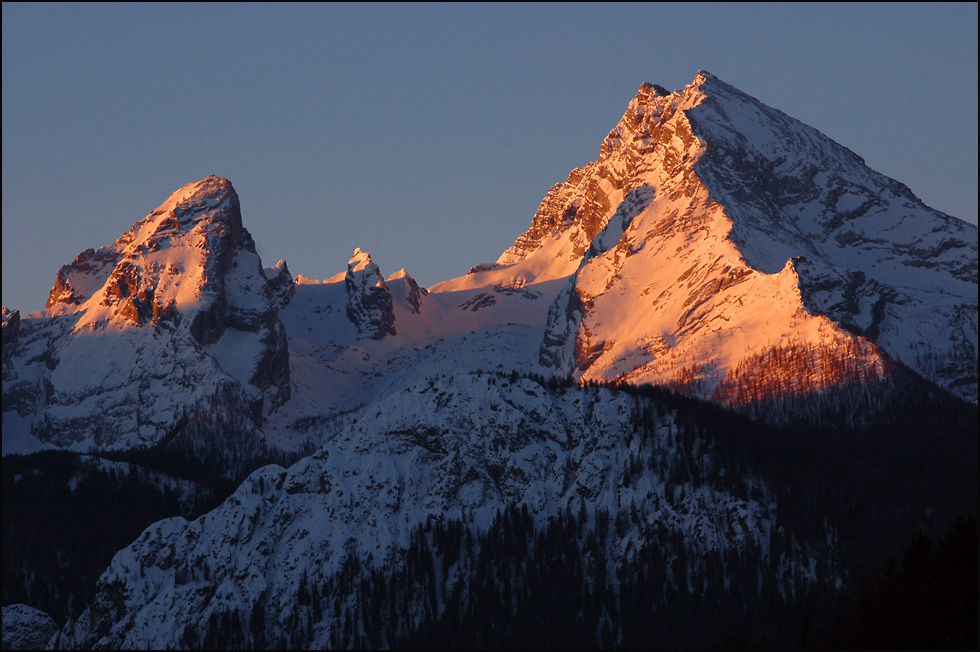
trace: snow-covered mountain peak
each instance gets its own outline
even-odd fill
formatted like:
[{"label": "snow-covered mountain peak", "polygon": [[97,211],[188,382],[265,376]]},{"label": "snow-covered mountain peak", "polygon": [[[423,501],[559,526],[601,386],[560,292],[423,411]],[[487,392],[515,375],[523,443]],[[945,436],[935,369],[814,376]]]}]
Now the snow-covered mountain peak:
[{"label": "snow-covered mountain peak", "polygon": [[[578,260],[629,191],[645,184],[658,189],[672,178],[682,176],[670,191],[691,193],[692,184],[705,184],[714,199],[725,206],[732,225],[732,235],[752,267],[775,274],[789,258],[799,255],[795,242],[828,239],[827,231],[838,230],[847,215],[869,203],[871,195],[879,195],[900,210],[902,204],[923,205],[905,186],[869,169],[860,157],[814,129],[763,103],[703,70],[690,85],[674,93],[644,82],[619,121],[602,142],[598,160],[571,172],[564,183],[556,184],[543,200],[529,227],[497,261],[501,265],[517,263],[556,237],[569,241],[569,257]],[[970,241],[959,235],[960,225],[951,226],[956,248]],[[734,206],[723,198],[733,192]]]},{"label": "snow-covered mountain peak", "polygon": [[214,210],[224,205],[237,207],[239,203],[237,194],[229,180],[211,175],[202,180],[190,183],[173,192],[163,204],[142,222],[159,223],[158,218],[163,217],[165,221],[171,212],[184,225],[195,223],[203,219],[224,222],[234,228],[241,228],[241,216],[238,210]]},{"label": "snow-covered mountain peak", "polygon": [[[285,262],[266,273],[242,218],[237,194],[228,180],[212,176],[181,188],[109,246],[82,252],[74,261],[60,269],[45,312],[30,322],[29,333],[19,333],[9,355],[20,360],[4,374],[5,389],[19,395],[15,419],[10,411],[4,412],[4,452],[14,439],[30,449],[40,443],[87,448],[124,448],[141,444],[149,445],[199,427],[192,416],[202,410],[227,423],[210,425],[210,436],[226,427],[235,432],[231,446],[238,447],[254,435],[255,423],[288,398],[290,390],[285,331],[276,314],[295,290]],[[202,449],[227,445],[216,440],[202,444]]]},{"label": "snow-covered mountain peak", "polygon": [[[645,83],[604,141],[597,161],[575,171],[548,192],[529,228],[497,261],[517,268],[558,249],[550,264],[555,271],[576,267],[569,285],[552,307],[541,351],[540,364],[580,378],[669,383],[710,393],[750,355],[762,355],[791,341],[810,350],[849,351],[864,369],[884,369],[879,356],[890,355],[970,400],[976,400],[976,259],[977,228],[926,207],[903,185],[868,168],[859,156],[815,130],[766,105],[703,70],[688,87],[665,96]],[[953,324],[955,346],[937,354],[938,323]],[[875,347],[851,341],[855,336],[877,343]],[[764,310],[767,318],[759,323],[752,310]],[[926,362],[938,355],[945,363]]]},{"label": "snow-covered mountain peak", "polygon": [[423,300],[428,294],[428,290],[418,285],[414,278],[403,268],[388,277],[386,281],[387,286],[391,289],[395,298],[402,301],[402,305],[411,313],[416,315],[421,314]]},{"label": "snow-covered mountain peak", "polygon": [[285,259],[281,259],[272,267],[266,268],[263,270],[266,277],[270,279],[283,275],[287,275],[291,280],[292,277]]},{"label": "snow-covered mountain peak", "polygon": [[60,269],[46,305],[50,314],[80,314],[75,329],[125,328],[170,320],[179,312],[192,313],[204,310],[224,294],[224,278],[231,268],[239,251],[254,255],[254,245],[248,232],[243,228],[238,195],[228,180],[210,175],[203,180],[185,185],[170,195],[167,200],[113,243],[98,250],[88,249]]},{"label": "snow-covered mountain peak", "polygon": [[643,82],[640,87],[637,95],[646,94],[654,97],[661,96],[668,96],[673,93],[662,86],[648,82]]},{"label": "snow-covered mountain peak", "polygon": [[717,77],[711,73],[707,71],[702,69],[697,72],[693,82],[692,82],[691,86],[698,86],[702,84],[707,81],[717,80]]},{"label": "snow-covered mountain peak", "polygon": [[[527,259],[540,249],[558,250],[551,256],[558,267],[567,268],[571,261],[572,272],[597,235],[631,192],[645,186],[656,192],[683,193],[693,164],[700,155],[704,145],[692,134],[681,107],[696,103],[682,94],[667,94],[664,88],[643,84],[618,123],[601,142],[598,160],[571,172],[565,182],[553,186],[541,203],[529,227],[497,261],[499,265],[513,264]],[[554,279],[558,274],[543,274]]]},{"label": "snow-covered mountain peak", "polygon": [[389,276],[386,280],[389,282],[399,279],[406,278],[412,278],[404,267]]}]

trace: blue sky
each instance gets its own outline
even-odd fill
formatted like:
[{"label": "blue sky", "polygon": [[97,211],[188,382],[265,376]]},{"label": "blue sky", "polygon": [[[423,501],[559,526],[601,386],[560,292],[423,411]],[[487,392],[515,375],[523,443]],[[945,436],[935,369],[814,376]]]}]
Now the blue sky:
[{"label": "blue sky", "polygon": [[44,5],[2,4],[2,190],[3,304],[26,313],[42,307],[59,267],[81,250],[110,243],[182,185],[213,173],[230,179],[241,197],[244,219],[267,266],[285,257],[292,272],[322,279],[343,270],[355,246],[370,251],[386,276],[404,266],[424,286],[462,274],[474,263],[493,260],[523,231],[548,188],[591,160],[643,81],[680,89],[702,68],[824,133],[863,156],[870,166],[905,183],[932,207],[977,223],[978,4],[685,5]]}]

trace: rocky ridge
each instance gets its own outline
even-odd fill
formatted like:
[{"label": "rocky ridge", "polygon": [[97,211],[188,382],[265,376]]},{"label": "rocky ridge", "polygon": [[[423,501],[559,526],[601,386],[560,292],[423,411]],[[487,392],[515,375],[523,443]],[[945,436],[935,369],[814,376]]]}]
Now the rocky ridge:
[{"label": "rocky ridge", "polygon": [[[687,88],[673,92],[645,83],[600,147],[599,157],[550,190],[525,233],[493,265],[476,265],[467,275],[424,290],[405,272],[385,280],[368,253],[356,249],[336,293],[334,280],[294,283],[284,261],[263,271],[229,182],[213,177],[181,189],[111,246],[84,252],[58,272],[43,321],[4,315],[5,433],[5,451],[40,445],[123,447],[167,440],[204,403],[233,406],[219,411],[250,432],[276,432],[274,446],[295,447],[299,439],[290,422],[379,398],[404,380],[455,369],[512,368],[574,379],[661,384],[768,418],[762,404],[782,399],[781,413],[813,412],[807,405],[789,406],[800,395],[806,403],[848,387],[909,386],[918,376],[975,403],[977,371],[976,228],[925,207],[906,187],[867,168],[858,156],[815,131],[702,71]],[[130,350],[130,358],[105,365],[82,342],[81,332],[99,332],[118,357]],[[63,371],[67,369],[101,369],[97,386]],[[148,377],[194,389],[183,398]],[[277,412],[298,389],[302,397],[284,412]]]}]

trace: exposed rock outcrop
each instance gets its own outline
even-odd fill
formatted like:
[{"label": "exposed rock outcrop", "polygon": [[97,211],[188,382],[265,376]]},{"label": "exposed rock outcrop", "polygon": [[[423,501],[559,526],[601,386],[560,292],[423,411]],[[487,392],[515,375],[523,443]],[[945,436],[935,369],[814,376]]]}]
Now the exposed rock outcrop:
[{"label": "exposed rock outcrop", "polygon": [[45,649],[48,642],[58,629],[56,622],[47,614],[39,610],[24,604],[14,604],[2,607],[2,620],[3,624],[2,645],[3,650],[34,650]]},{"label": "exposed rock outcrop", "polygon": [[370,254],[357,248],[349,262],[345,279],[345,285],[347,292],[347,316],[357,328],[359,338],[382,339],[387,336],[396,334],[392,297],[376,264],[372,262]]}]

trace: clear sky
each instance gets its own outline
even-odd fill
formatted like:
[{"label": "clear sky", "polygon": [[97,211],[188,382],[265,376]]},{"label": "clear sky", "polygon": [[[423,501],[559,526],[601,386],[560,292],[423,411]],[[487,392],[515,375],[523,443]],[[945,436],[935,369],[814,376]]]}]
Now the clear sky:
[{"label": "clear sky", "polygon": [[386,276],[404,267],[424,286],[462,274],[475,263],[494,260],[526,227],[548,188],[597,156],[600,144],[644,81],[682,89],[701,68],[832,137],[865,158],[870,166],[905,183],[930,206],[977,223],[978,4],[604,5],[46,5],[2,4],[2,301],[25,314],[42,307],[59,267],[84,249],[109,244],[182,185],[214,173],[230,179],[240,195],[244,220],[267,267],[285,257],[292,272],[322,279],[343,270],[355,246],[370,251]]}]

